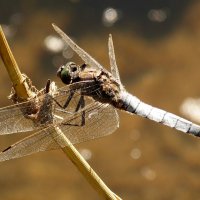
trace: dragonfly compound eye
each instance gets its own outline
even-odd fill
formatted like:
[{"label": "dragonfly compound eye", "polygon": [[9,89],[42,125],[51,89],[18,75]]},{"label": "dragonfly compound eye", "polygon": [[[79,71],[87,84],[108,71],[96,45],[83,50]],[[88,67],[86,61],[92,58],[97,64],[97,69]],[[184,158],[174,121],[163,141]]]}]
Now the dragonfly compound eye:
[{"label": "dragonfly compound eye", "polygon": [[67,66],[69,70],[70,75],[73,80],[72,82],[77,81],[77,78],[79,78],[80,68],[79,66],[72,62],[71,62],[67,64]]},{"label": "dragonfly compound eye", "polygon": [[57,73],[57,76],[61,79],[63,83],[68,84],[72,83],[71,82],[71,77],[70,70],[68,66],[64,66],[60,67]]},{"label": "dragonfly compound eye", "polygon": [[71,72],[76,72],[78,70],[78,66],[74,63],[70,63],[69,67],[70,67]]}]

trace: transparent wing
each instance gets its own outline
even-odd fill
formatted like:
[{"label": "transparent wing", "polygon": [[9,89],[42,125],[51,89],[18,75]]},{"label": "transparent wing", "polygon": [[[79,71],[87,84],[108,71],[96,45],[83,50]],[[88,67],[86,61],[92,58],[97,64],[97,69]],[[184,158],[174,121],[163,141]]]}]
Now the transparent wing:
[{"label": "transparent wing", "polygon": [[[53,105],[53,114],[56,120],[56,117],[60,123],[60,121],[59,119],[63,120],[67,119],[77,113],[77,107],[80,102],[79,102],[82,95],[80,94],[83,92],[86,90],[87,90],[87,94],[94,92],[94,90],[98,90],[99,86],[95,86],[91,80],[88,85],[88,87],[86,83],[87,81],[83,82],[85,83],[81,82],[76,83],[69,85],[67,85],[63,87],[58,89],[58,93],[52,98],[54,98]],[[86,107],[87,106],[94,103],[94,100],[90,97],[85,96],[84,99]],[[69,98],[72,93],[73,93],[73,95],[70,100],[66,108],[63,108],[63,107],[69,99]]]},{"label": "transparent wing", "polygon": [[78,54],[85,63],[92,67],[94,67],[98,69],[103,69],[103,67],[91,56],[81,48],[73,41],[58,27],[54,24],[52,24],[52,25],[55,30],[69,46]]},{"label": "transparent wing", "polygon": [[32,120],[29,119],[24,117],[24,115],[22,111],[22,109],[29,109],[29,106],[26,101],[23,103],[14,105],[6,107],[0,109],[0,135],[7,134],[17,133],[22,132],[32,131],[39,128],[40,127],[36,127]]},{"label": "transparent wing", "polygon": [[118,67],[117,67],[115,55],[113,42],[112,37],[112,36],[113,35],[109,34],[108,46],[109,52],[109,58],[110,62],[111,70],[112,75],[114,76],[117,81],[117,82],[121,84],[120,76],[119,74]]},{"label": "transparent wing", "polygon": [[[35,99],[21,103],[9,106],[2,108],[0,108],[0,135],[17,133],[37,130],[41,128],[41,125],[45,127],[45,124],[35,123],[31,118],[26,116],[29,114],[29,115],[34,114],[35,110],[33,106],[39,107],[44,103],[44,99],[46,95],[46,94],[40,96],[37,100]],[[69,106],[64,110],[55,103],[57,102],[51,102],[53,105],[54,110],[53,113],[54,117],[60,116],[64,118],[74,113],[81,95],[79,89],[83,90],[85,88],[83,88],[81,83],[78,83],[73,85],[60,88],[55,96],[56,101],[63,105],[65,104],[66,100],[69,96],[71,91],[74,89],[74,95],[71,100]],[[44,121],[43,119],[47,116],[44,112],[43,116],[40,117],[40,121]],[[86,89],[90,91],[93,91],[92,87],[88,86]],[[87,104],[91,103],[92,102],[88,99]],[[45,122],[48,124],[48,121]]]},{"label": "transparent wing", "polygon": [[[90,140],[108,135],[115,131],[119,124],[118,116],[116,110],[111,106],[107,104],[102,104],[95,102],[76,113],[72,116],[65,119],[62,123],[58,123],[56,126],[60,127],[60,128],[64,133],[67,137],[73,144],[78,143],[85,141]],[[51,133],[55,131],[54,127],[50,125],[50,126],[22,140],[6,149],[5,151],[0,154],[0,161],[4,161],[7,160],[21,157],[42,151],[51,150],[60,148],[54,140]],[[85,125],[80,127],[81,126],[75,126],[70,124],[75,124],[79,123],[82,117],[83,110],[85,113]]]},{"label": "transparent wing", "polygon": [[[20,141],[12,145],[0,153],[0,161],[3,161],[21,157],[35,153],[42,151],[44,151],[48,149],[52,149],[51,146],[51,144],[54,148],[56,147],[56,143],[55,142],[52,138],[50,134],[51,133],[46,132],[46,129],[44,129],[40,132],[37,132],[34,134],[28,137],[27,137]],[[57,147],[58,149],[58,146]]]},{"label": "transparent wing", "polygon": [[[119,122],[118,115],[116,111],[113,107],[108,104],[103,104],[96,102],[92,104],[91,103],[85,111],[85,125],[83,126],[69,126],[71,125],[66,126],[66,121],[61,124],[60,123],[60,128],[65,134],[70,141],[74,144],[90,140],[108,135],[114,132],[119,126]],[[82,111],[75,116],[71,119],[68,119],[67,123],[71,124],[75,124],[80,123],[80,121],[82,117]]]}]

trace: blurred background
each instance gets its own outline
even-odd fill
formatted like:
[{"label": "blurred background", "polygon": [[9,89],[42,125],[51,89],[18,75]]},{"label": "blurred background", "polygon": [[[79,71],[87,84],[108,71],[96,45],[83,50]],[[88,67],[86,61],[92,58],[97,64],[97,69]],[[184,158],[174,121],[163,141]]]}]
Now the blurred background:
[{"label": "blurred background", "polygon": [[[59,66],[68,61],[82,62],[71,49],[64,45],[50,24],[54,22],[76,41],[79,45],[93,56],[104,66],[109,70],[109,65],[107,45],[108,34],[112,32],[115,48],[117,61],[123,83],[128,91],[137,96],[145,102],[190,119],[193,110],[198,111],[198,105],[193,109],[190,99],[200,98],[199,85],[200,67],[200,1],[190,0],[164,0],[104,1],[81,0],[33,1],[18,0],[12,1],[0,0],[0,22],[21,70],[30,77],[37,88],[43,88],[48,78],[62,85],[55,75]],[[76,146],[79,150],[109,187],[117,194],[124,199],[138,199],[151,200],[200,199],[200,161],[199,157],[200,143],[198,139],[145,119],[120,112],[120,128],[112,135],[104,138],[84,143]],[[46,152],[18,159],[0,163],[0,199],[9,200],[38,199],[77,199],[101,199],[62,152],[58,151]],[[0,103],[1,107],[11,104],[7,97],[10,93],[11,83],[1,60],[0,62],[1,71],[0,86]],[[0,149],[4,148],[26,135],[0,136]],[[198,121],[198,117],[194,119]]]}]

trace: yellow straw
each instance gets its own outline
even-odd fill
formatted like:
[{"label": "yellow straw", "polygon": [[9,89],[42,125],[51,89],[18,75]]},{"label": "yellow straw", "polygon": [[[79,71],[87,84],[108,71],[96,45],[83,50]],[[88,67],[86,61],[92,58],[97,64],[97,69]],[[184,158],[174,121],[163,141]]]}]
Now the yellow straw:
[{"label": "yellow straw", "polygon": [[1,25],[0,27],[0,54],[6,68],[10,78],[13,84],[13,86],[19,98],[26,100],[29,98],[30,98],[34,95],[33,94],[29,89],[28,85],[26,82],[26,80],[21,73],[18,66],[16,61],[9,46],[4,34]]}]

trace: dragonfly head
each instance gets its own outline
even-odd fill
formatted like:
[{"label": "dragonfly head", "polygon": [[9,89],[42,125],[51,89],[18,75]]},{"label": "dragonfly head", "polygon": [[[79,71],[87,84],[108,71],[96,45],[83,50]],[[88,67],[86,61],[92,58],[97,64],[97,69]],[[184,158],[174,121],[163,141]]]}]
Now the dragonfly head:
[{"label": "dragonfly head", "polygon": [[63,83],[68,84],[70,84],[76,81],[79,77],[79,73],[80,69],[79,69],[80,67],[74,63],[72,62],[71,62],[67,63],[67,64],[60,67],[57,72],[57,76],[61,79]]}]

